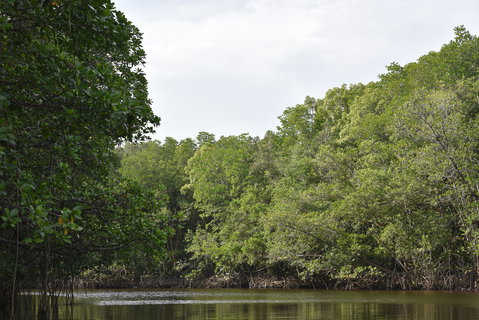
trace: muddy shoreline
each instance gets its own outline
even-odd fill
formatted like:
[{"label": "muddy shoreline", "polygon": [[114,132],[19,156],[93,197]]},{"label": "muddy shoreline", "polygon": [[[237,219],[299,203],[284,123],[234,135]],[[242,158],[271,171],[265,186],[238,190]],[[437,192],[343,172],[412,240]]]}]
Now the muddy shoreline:
[{"label": "muddy shoreline", "polygon": [[366,281],[362,280],[342,282],[313,281],[305,282],[293,277],[288,277],[282,278],[267,276],[243,277],[228,277],[215,276],[207,278],[194,280],[182,278],[167,278],[141,277],[136,279],[125,277],[83,278],[79,278],[74,281],[74,289],[162,289],[211,288],[238,288],[261,289],[319,289],[326,290],[330,289],[343,290],[437,290],[460,291],[479,291],[479,283],[466,281],[469,279],[462,279],[456,283],[456,286],[447,286],[425,287],[421,285],[416,286],[387,281]]},{"label": "muddy shoreline", "polygon": [[148,277],[135,280],[123,278],[95,279],[89,279],[83,278],[75,280],[74,285],[74,289],[131,289],[135,288],[142,289],[148,289],[175,288],[179,289],[186,288],[240,288],[263,289],[287,289],[314,288],[314,286],[310,286],[300,283],[292,278],[279,279],[258,277],[247,279],[236,279],[225,277],[213,277],[197,280],[192,280],[180,278],[157,279]]}]

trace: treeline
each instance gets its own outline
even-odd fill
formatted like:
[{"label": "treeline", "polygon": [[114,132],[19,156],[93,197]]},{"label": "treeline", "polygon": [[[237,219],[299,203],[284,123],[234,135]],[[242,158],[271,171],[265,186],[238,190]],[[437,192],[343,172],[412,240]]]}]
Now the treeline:
[{"label": "treeline", "polygon": [[168,227],[167,252],[156,275],[160,277],[184,277],[190,279],[223,278],[237,285],[253,286],[263,279],[292,279],[297,285],[332,288],[476,289],[479,273],[479,39],[458,26],[455,39],[436,52],[431,52],[404,66],[393,62],[376,82],[344,86],[329,90],[323,99],[306,98],[304,103],[284,110],[277,131],[270,131],[261,139],[245,135],[215,138],[212,134],[202,132],[195,139],[155,141],[139,144],[127,144],[118,151],[121,158],[120,175],[134,181],[153,194],[162,208],[158,215],[167,219]]}]

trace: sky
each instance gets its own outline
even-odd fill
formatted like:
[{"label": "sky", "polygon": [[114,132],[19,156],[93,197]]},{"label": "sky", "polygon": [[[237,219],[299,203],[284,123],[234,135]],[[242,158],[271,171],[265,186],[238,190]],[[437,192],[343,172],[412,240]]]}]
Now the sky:
[{"label": "sky", "polygon": [[229,0],[113,0],[117,8],[143,32],[143,46],[147,55],[145,68],[153,110],[162,120],[153,139],[162,140],[168,136],[176,139],[193,138],[201,131],[213,133],[218,137],[245,133],[262,138],[267,130],[275,130],[279,122],[277,118],[286,108],[301,104],[306,96],[323,98],[327,90],[344,84],[365,83],[378,80],[378,75],[386,72],[385,67],[394,61],[404,65],[431,51],[436,51],[454,38],[453,28],[463,24],[472,34],[479,35],[479,0]]}]

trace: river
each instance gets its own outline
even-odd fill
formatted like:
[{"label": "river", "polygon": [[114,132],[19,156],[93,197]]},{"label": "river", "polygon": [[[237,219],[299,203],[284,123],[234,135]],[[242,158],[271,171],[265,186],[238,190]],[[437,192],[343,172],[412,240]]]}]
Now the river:
[{"label": "river", "polygon": [[[72,319],[93,320],[130,320],[134,319],[149,320],[164,320],[185,319],[198,320],[215,319],[274,320],[283,319],[327,319],[344,320],[373,319],[377,320],[386,319],[416,320],[427,319],[479,319],[479,294],[462,292],[439,292],[427,291],[415,292],[393,291],[342,291],[296,290],[210,289],[192,289],[190,290],[93,290],[76,292]],[[61,308],[60,315],[67,311]]]}]

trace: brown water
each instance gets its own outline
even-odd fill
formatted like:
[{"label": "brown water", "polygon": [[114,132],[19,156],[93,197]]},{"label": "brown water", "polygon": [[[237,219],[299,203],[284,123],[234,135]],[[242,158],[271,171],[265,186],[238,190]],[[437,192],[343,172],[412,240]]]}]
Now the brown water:
[{"label": "brown water", "polygon": [[[378,320],[383,319],[479,319],[479,293],[439,292],[364,291],[275,290],[205,289],[203,290],[151,290],[147,291],[129,290],[110,290],[80,291],[76,293],[72,319],[111,320],[127,320],[138,319],[145,320],[188,319],[202,320],[211,319],[277,320],[282,319],[374,319]],[[59,310],[62,315],[66,310]]]}]

